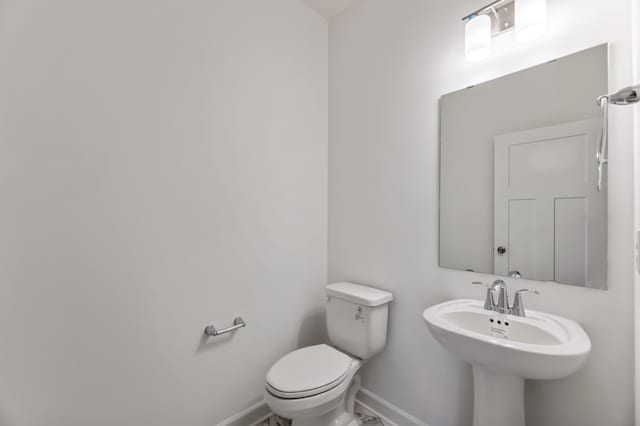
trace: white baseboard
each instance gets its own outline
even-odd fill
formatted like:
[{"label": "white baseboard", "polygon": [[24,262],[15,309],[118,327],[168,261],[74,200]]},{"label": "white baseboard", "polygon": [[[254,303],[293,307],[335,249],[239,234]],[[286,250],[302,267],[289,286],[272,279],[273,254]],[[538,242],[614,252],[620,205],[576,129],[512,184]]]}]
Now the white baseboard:
[{"label": "white baseboard", "polygon": [[272,412],[264,401],[261,402],[257,403],[241,412],[220,423],[215,426],[249,426],[257,424],[272,416]]},{"label": "white baseboard", "polygon": [[[385,426],[429,426],[419,419],[385,400],[367,389],[362,388],[357,395],[356,400],[356,411],[375,416],[380,418],[383,422]],[[216,426],[253,426],[263,421],[268,418],[273,414],[265,402],[260,402],[220,423]]]},{"label": "white baseboard", "polygon": [[361,411],[373,414],[381,419],[386,426],[428,426],[425,422],[419,419],[396,406],[370,391],[366,389],[362,388],[357,395],[356,400],[356,411],[360,411],[357,409],[362,407]]}]

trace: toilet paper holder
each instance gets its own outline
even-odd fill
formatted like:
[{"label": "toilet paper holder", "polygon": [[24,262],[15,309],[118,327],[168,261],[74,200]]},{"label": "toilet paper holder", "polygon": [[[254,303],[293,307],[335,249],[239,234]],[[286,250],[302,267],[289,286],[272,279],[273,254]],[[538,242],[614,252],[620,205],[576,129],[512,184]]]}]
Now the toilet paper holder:
[{"label": "toilet paper holder", "polygon": [[238,317],[234,319],[233,326],[224,329],[218,330],[214,325],[210,325],[206,327],[204,331],[205,335],[214,337],[230,333],[241,328],[246,327],[247,323],[243,319],[242,317]]}]

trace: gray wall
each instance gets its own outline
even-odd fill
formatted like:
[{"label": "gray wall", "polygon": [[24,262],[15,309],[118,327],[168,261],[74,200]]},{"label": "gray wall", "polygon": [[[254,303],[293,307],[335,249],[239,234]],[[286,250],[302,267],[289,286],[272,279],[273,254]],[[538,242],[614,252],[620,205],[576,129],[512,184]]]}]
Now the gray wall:
[{"label": "gray wall", "polygon": [[[636,246],[635,289],[635,386],[635,425],[640,425],[640,106],[636,105],[634,114],[634,122],[635,180],[635,218]],[[632,20],[633,32],[633,59],[634,63],[633,82],[640,84],[640,2],[633,0]]]},{"label": "gray wall", "polygon": [[[297,0],[4,0],[0,7],[0,426],[211,426],[261,400],[264,374],[277,359],[294,348],[322,339],[323,286],[326,282],[327,104],[327,22]],[[250,325],[231,339],[200,340],[206,323],[226,326],[241,313]]]},{"label": "gray wall", "polygon": [[[496,40],[492,57],[477,65],[464,62],[464,27],[459,18],[482,5],[478,1],[368,0],[359,2],[330,24],[329,280],[347,279],[369,283],[392,291],[396,297],[391,307],[389,343],[385,352],[370,362],[364,370],[364,386],[433,426],[459,426],[471,424],[472,380],[470,367],[453,359],[431,337],[420,314],[426,307],[455,297],[483,298],[482,290],[469,284],[473,280],[491,277],[438,268],[438,99],[444,94],[606,42],[612,42],[611,87],[621,87],[631,83],[630,1],[564,0],[549,2],[549,30],[544,37],[525,45],[515,44],[512,34]],[[609,291],[604,292],[528,281],[519,282],[517,287],[531,287],[543,292],[540,297],[528,299],[528,306],[575,319],[581,323],[592,339],[594,349],[585,367],[573,377],[550,382],[527,383],[527,420],[529,426],[572,426],[631,425],[633,421],[633,211],[632,125],[630,109],[615,109],[612,119],[609,183]]]},{"label": "gray wall", "polygon": [[494,272],[494,137],[498,135],[598,117],[602,114],[594,99],[607,92],[608,59],[606,46],[601,46],[470,88],[445,95],[440,102],[441,161],[440,200],[440,267],[490,273]]}]

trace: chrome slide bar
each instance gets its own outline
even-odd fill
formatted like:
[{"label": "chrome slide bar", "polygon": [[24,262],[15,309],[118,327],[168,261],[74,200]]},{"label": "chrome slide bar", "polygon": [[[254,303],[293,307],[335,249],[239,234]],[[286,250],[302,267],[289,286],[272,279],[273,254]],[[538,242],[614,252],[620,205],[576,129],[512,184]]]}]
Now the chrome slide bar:
[{"label": "chrome slide bar", "polygon": [[604,169],[603,171],[604,165],[608,162],[606,155],[608,144],[608,124],[609,120],[608,116],[609,111],[608,110],[610,101],[608,96],[605,95],[598,98],[598,102],[601,108],[603,120],[602,131],[598,148],[596,155],[596,161],[598,173],[597,188],[598,192],[602,192],[603,177]]}]

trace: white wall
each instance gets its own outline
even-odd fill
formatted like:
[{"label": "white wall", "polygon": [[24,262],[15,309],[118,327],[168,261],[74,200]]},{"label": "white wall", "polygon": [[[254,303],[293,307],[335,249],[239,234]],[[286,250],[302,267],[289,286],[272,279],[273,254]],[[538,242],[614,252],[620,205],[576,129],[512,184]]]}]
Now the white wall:
[{"label": "white wall", "polygon": [[[293,348],[322,339],[323,286],[326,282],[327,82],[327,22],[297,0],[3,0],[0,7],[0,426],[212,425],[262,399],[263,377],[271,363]],[[227,325],[241,313],[250,325],[231,339],[201,340],[205,324]]]},{"label": "white wall", "polygon": [[[636,261],[634,278],[635,276],[635,426],[640,425],[640,106],[635,105],[634,107],[634,139],[635,161],[634,165],[635,179],[635,251]],[[631,0],[632,8],[632,34],[633,64],[634,84],[640,84],[640,0]]]},{"label": "white wall", "polygon": [[[464,63],[464,29],[460,18],[485,3],[477,1],[419,0],[363,0],[331,22],[330,33],[329,280],[348,279],[369,283],[393,291],[396,298],[391,308],[390,337],[387,350],[368,365],[364,373],[364,386],[433,426],[459,426],[471,423],[472,379],[469,367],[452,359],[430,336],[420,315],[430,305],[455,297],[482,297],[482,290],[469,284],[475,279],[491,280],[490,276],[438,269],[438,100],[443,94],[605,42],[612,42],[611,87],[623,87],[631,82],[630,1],[549,0],[550,29],[544,37],[527,45],[516,45],[510,36],[496,41],[492,58],[475,65]],[[529,426],[573,426],[630,425],[633,418],[633,286],[632,264],[633,188],[632,122],[630,109],[613,110],[611,135],[609,218],[609,292],[529,282],[510,283],[512,288],[528,286],[542,291],[541,297],[527,299],[528,306],[577,319],[584,327],[595,345],[585,369],[569,379],[527,384],[527,418]]]}]

